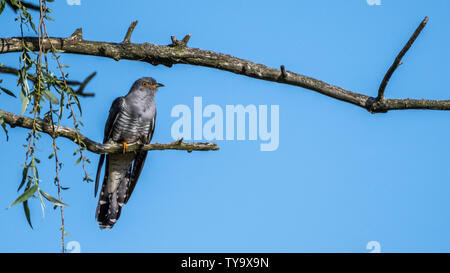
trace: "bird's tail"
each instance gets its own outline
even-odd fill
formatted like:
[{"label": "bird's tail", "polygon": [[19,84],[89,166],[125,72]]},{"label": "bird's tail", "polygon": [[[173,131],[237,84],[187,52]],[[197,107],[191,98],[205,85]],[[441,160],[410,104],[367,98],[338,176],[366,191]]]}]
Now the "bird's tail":
[{"label": "bird's tail", "polygon": [[96,210],[96,218],[101,229],[111,229],[120,217],[122,207],[125,203],[125,199],[129,188],[130,176],[131,168],[123,177],[120,182],[118,186],[111,192],[108,191],[108,177],[106,174],[104,180],[100,194],[98,204]]}]

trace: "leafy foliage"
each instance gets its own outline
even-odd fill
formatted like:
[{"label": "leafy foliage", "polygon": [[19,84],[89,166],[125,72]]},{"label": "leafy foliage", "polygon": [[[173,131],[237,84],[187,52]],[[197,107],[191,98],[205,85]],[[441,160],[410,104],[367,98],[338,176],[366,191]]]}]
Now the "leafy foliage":
[{"label": "leafy foliage", "polygon": [[[47,36],[46,21],[54,21],[48,15],[51,11],[47,6],[47,2],[54,2],[49,0],[41,0],[38,5],[17,0],[0,0],[0,16],[7,5],[18,14],[15,20],[19,22],[22,41],[22,50],[19,57],[19,68],[17,74],[17,85],[20,90],[16,93],[0,85],[0,94],[4,94],[20,99],[22,115],[29,114],[33,116],[33,127],[27,134],[25,147],[26,151],[25,161],[22,171],[22,178],[19,184],[18,191],[24,191],[11,203],[10,208],[18,204],[22,204],[28,224],[33,228],[31,221],[29,203],[31,196],[39,200],[43,214],[45,208],[44,199],[61,209],[62,229],[62,240],[64,245],[65,232],[62,208],[68,206],[61,199],[61,190],[69,189],[61,186],[59,172],[63,165],[58,159],[56,139],[53,135],[52,152],[48,158],[55,160],[55,177],[54,182],[58,190],[58,198],[52,196],[42,189],[43,183],[39,178],[38,165],[40,161],[36,156],[37,145],[40,138],[40,129],[36,120],[42,117],[54,126],[59,125],[66,111],[69,119],[73,120],[74,127],[77,132],[76,142],[78,146],[73,154],[78,156],[77,163],[82,162],[85,176],[82,180],[91,181],[85,169],[85,163],[91,163],[83,153],[86,148],[78,134],[82,123],[77,117],[82,115],[81,105],[76,91],[68,85],[66,80],[68,76],[63,70],[66,66],[60,63],[58,52],[51,44],[49,48],[44,48],[43,41]],[[23,37],[23,26],[32,30],[39,37],[39,52],[34,52],[30,49]],[[60,76],[56,76],[49,68],[49,55],[58,66]],[[8,129],[0,113],[0,123],[8,139]],[[39,12],[39,19],[35,25],[30,10]],[[48,107],[49,111],[43,112]],[[74,109],[78,110],[77,114]]]},{"label": "leafy foliage", "polygon": [[16,205],[26,201],[31,197],[35,194],[34,193],[38,190],[38,185],[34,185],[34,186],[28,188],[8,207],[10,208]]}]

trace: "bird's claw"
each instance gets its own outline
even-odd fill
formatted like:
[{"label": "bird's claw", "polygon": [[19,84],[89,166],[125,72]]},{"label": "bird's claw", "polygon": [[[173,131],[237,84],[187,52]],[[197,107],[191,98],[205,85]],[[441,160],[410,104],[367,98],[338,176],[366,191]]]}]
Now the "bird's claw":
[{"label": "bird's claw", "polygon": [[125,154],[127,150],[127,142],[123,142],[123,154]]}]

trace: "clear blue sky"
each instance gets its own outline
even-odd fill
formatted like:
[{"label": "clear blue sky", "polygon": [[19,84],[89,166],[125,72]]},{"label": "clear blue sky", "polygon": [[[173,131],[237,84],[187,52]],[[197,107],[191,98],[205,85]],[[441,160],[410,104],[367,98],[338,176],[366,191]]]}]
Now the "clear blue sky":
[{"label": "clear blue sky", "polygon": [[[70,235],[65,241],[79,241],[82,252],[368,252],[365,245],[370,241],[379,241],[383,252],[448,251],[450,243],[450,143],[450,113],[442,111],[400,111],[373,115],[359,108],[301,88],[262,81],[208,68],[179,65],[170,68],[137,62],[76,55],[63,55],[61,59],[73,79],[82,79],[95,70],[99,72],[86,91],[97,93],[95,98],[83,99],[83,134],[100,142],[108,110],[113,99],[126,93],[135,79],[150,75],[166,85],[157,95],[158,115],[154,142],[172,142],[170,130],[175,119],[170,116],[171,108],[179,103],[193,107],[193,96],[202,96],[203,104],[232,105],[280,105],[280,146],[275,152],[260,152],[260,141],[218,141],[221,150],[217,152],[156,151],[150,153],[138,185],[116,226],[110,231],[100,231],[94,218],[97,200],[93,195],[93,184],[82,182],[82,170],[71,154],[77,147],[68,140],[59,139],[60,155],[64,165],[61,176],[62,184],[71,189],[64,192],[66,229]],[[449,1],[381,0],[381,6],[369,6],[365,0],[337,1],[181,1],[107,1],[81,1],[81,6],[71,6],[62,1],[51,3],[55,23],[49,23],[49,33],[54,36],[69,36],[77,27],[83,27],[84,39],[120,42],[132,20],[139,20],[131,41],[170,44],[170,34],[180,38],[191,32],[190,46],[225,53],[274,67],[284,64],[287,69],[323,80],[368,95],[375,95],[380,81],[397,54],[424,16],[430,16],[429,24],[404,59],[403,64],[394,75],[386,92],[387,97],[406,98],[450,99],[450,88],[447,83],[450,71]],[[33,231],[28,226],[21,206],[6,209],[16,197],[25,155],[26,129],[11,129],[9,143],[2,132],[0,137],[2,182],[0,199],[0,252],[58,252],[60,248],[60,214],[48,205],[43,219],[38,200],[31,200]],[[41,176],[43,189],[56,196],[53,180],[54,161],[46,159],[50,152],[50,137],[44,136],[40,142]],[[1,36],[19,36],[19,30],[12,11],[7,8],[0,18]],[[20,114],[20,100],[0,95],[0,108]],[[0,55],[0,62],[10,66],[18,66],[18,54]],[[87,172],[95,176],[98,155],[89,153],[92,163]],[[1,76],[7,86],[17,91],[14,76]]]}]

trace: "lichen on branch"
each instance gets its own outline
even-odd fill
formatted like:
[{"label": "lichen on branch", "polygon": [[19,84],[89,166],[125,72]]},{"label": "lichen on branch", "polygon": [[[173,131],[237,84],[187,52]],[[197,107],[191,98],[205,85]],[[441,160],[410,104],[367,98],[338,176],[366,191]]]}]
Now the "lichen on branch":
[{"label": "lichen on branch", "polygon": [[[117,61],[124,59],[145,62],[155,65],[165,65],[170,67],[175,64],[184,64],[208,67],[267,81],[276,82],[300,87],[317,92],[335,99],[356,105],[372,113],[382,113],[392,110],[423,109],[430,110],[450,110],[450,100],[397,99],[387,99],[379,97],[373,97],[360,93],[355,92],[303,75],[287,70],[284,65],[277,69],[229,55],[201,49],[188,47],[187,44],[191,36],[187,34],[181,41],[172,36],[172,43],[168,45],[158,45],[150,43],[130,43],[131,35],[137,23],[136,21],[130,25],[124,39],[121,43],[83,40],[82,29],[77,29],[70,37],[50,37],[43,40],[41,45],[46,49],[53,47],[64,53],[69,53],[111,58]],[[17,52],[22,50],[22,42],[20,38],[12,37],[10,38],[0,38],[0,53]],[[25,45],[32,50],[38,50],[38,41],[36,37],[24,37]],[[419,31],[414,33],[413,37],[407,45],[408,49],[420,33],[428,19],[421,22]],[[384,83],[381,89],[380,95],[384,95]]]},{"label": "lichen on branch", "polygon": [[[130,144],[126,147],[128,152],[132,152],[140,150],[184,150],[189,152],[196,151],[209,151],[220,150],[216,143],[202,143],[204,142],[189,143],[180,140],[165,144],[155,143],[143,145],[144,144]],[[54,125],[54,131],[51,122],[41,119],[37,119],[35,124],[38,131],[43,132],[51,136],[55,133],[55,137],[62,137],[75,142],[77,141],[77,133],[74,129],[63,126]],[[123,144],[104,144],[96,142],[83,135],[78,133],[80,139],[88,150],[94,153],[101,154],[122,152],[123,148]],[[4,122],[8,124],[12,127],[20,127],[30,129],[33,127],[33,119],[23,116],[14,114],[6,111],[0,110],[0,116],[3,118]]]}]

